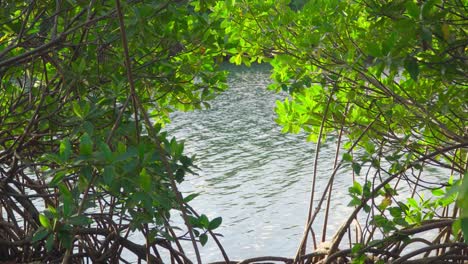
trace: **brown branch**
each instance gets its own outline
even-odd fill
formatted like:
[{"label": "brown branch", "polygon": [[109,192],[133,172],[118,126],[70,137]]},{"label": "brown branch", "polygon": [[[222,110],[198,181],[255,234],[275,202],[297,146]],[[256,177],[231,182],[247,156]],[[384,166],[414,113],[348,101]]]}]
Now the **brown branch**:
[{"label": "brown branch", "polygon": [[[427,159],[429,159],[438,155],[445,152],[458,149],[463,148],[468,146],[468,142],[465,143],[454,145],[440,149],[422,157],[401,169],[400,171],[396,173],[391,175],[386,179],[379,185],[374,188],[370,196],[363,198],[361,204],[357,206],[348,219],[340,228],[336,233],[332,242],[331,252],[335,252],[337,250],[338,246],[348,227],[357,215],[358,213],[368,201],[378,193],[384,186],[403,173],[414,166]],[[333,259],[334,258],[328,257],[326,263],[332,263]]]},{"label": "brown branch", "polygon": [[[323,192],[322,196],[310,220],[307,225],[307,229],[310,229],[313,223],[313,222],[318,214],[327,194],[336,174],[341,167],[343,161],[340,161],[335,168],[332,173]],[[378,119],[380,115],[378,115],[365,129],[356,140],[350,148],[346,153],[351,153],[361,139],[367,132],[372,126],[377,119]],[[300,249],[303,248],[303,244],[305,243],[306,237],[307,236],[303,236],[298,250],[294,259],[294,263],[297,263],[299,261],[300,253]],[[355,215],[354,217],[350,218],[351,219],[355,219]],[[340,236],[344,235],[344,232],[343,234]]]},{"label": "brown branch", "polygon": [[432,251],[433,250],[441,248],[456,247],[460,249],[464,249],[468,248],[468,244],[459,242],[455,242],[453,243],[446,243],[433,245],[429,246],[419,249],[413,251],[401,257],[392,263],[393,264],[400,264],[413,257],[423,253]]}]

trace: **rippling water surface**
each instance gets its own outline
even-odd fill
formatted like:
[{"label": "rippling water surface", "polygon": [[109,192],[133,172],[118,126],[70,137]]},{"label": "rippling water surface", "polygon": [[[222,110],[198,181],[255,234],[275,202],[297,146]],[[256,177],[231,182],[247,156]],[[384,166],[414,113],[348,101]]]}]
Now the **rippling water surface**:
[{"label": "rippling water surface", "polygon": [[[295,253],[303,228],[308,207],[314,145],[305,141],[305,135],[287,135],[281,133],[281,128],[275,122],[276,114],[274,113],[275,101],[283,99],[286,94],[276,94],[266,89],[269,82],[269,67],[258,65],[250,68],[229,66],[230,75],[229,82],[230,88],[211,102],[212,109],[186,113],[176,113],[172,116],[173,122],[166,129],[179,139],[185,139],[186,151],[190,154],[196,154],[199,175],[188,177],[182,188],[184,193],[201,193],[190,205],[210,217],[223,216],[223,224],[217,231],[224,236],[221,241],[231,259],[244,259],[249,257],[270,255],[279,256],[290,256]],[[223,259],[213,242],[201,249],[205,262]],[[321,154],[328,157],[320,164],[319,175],[328,172],[332,166],[333,150],[324,147]],[[344,218],[341,213],[349,209],[344,205],[336,204],[342,212],[331,217],[332,221]],[[347,196],[337,190],[335,198]],[[318,181],[318,186],[324,186],[326,178]]]}]

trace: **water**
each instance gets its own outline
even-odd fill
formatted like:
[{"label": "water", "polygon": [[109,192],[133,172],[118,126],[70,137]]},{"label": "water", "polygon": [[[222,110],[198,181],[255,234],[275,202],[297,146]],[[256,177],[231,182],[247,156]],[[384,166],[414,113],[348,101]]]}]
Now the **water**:
[{"label": "water", "polygon": [[[267,66],[257,65],[250,68],[227,66],[230,73],[229,84],[230,88],[211,102],[212,109],[185,113],[175,113],[172,117],[173,122],[166,129],[179,139],[185,140],[186,150],[189,154],[196,154],[199,175],[187,177],[180,189],[186,194],[195,193],[201,194],[190,203],[200,213],[206,214],[210,219],[219,216],[223,216],[223,225],[215,231],[225,236],[220,239],[231,260],[240,260],[252,257],[265,256],[293,257],[301,239],[308,209],[312,176],[315,144],[306,141],[306,135],[302,134],[297,135],[281,134],[281,127],[275,123],[276,116],[274,112],[275,102],[285,98],[287,94],[277,94],[266,89],[269,83],[270,70]],[[349,216],[353,209],[347,205],[351,199],[347,192],[352,183],[352,169],[347,165],[340,169],[335,178],[333,189],[333,196],[327,228],[327,241]],[[321,149],[317,172],[315,206],[322,194],[332,171],[335,152],[334,140],[331,136]],[[430,182],[445,182],[450,174],[448,170],[435,168],[424,171],[421,177]],[[214,242],[210,241],[206,246],[201,248],[203,263],[223,260]],[[399,200],[404,201],[410,196],[412,187],[403,180],[398,186]],[[319,242],[323,223],[323,205],[313,227]],[[361,176],[356,176],[358,181],[362,183],[368,168],[363,166]],[[366,215],[358,216],[362,224],[366,222]],[[430,193],[424,192],[427,199]],[[372,168],[369,175],[373,175]],[[192,252],[191,258],[195,259]]]},{"label": "water", "polygon": [[[211,102],[211,109],[186,113],[175,113],[172,117],[173,122],[166,129],[179,139],[184,139],[187,153],[197,155],[197,165],[200,169],[197,176],[189,176],[181,188],[184,193],[201,193],[191,204],[195,209],[211,218],[223,216],[223,224],[217,231],[224,236],[221,241],[231,259],[238,260],[251,257],[272,255],[291,257],[295,252],[302,234],[308,208],[315,145],[306,141],[306,135],[296,135],[282,134],[280,126],[275,123],[276,114],[274,113],[275,101],[283,99],[286,94],[277,94],[267,90],[270,72],[267,66],[257,65],[250,68],[230,66],[229,89]],[[330,147],[323,147],[321,155],[327,156],[320,164],[318,171],[319,178],[318,186],[325,186],[332,165],[334,150]],[[337,181],[334,195],[342,212],[351,211],[346,205],[348,199],[344,181]],[[214,243],[209,243],[201,249],[204,262],[223,260]],[[338,226],[344,218],[342,214],[332,214],[331,224]]]}]

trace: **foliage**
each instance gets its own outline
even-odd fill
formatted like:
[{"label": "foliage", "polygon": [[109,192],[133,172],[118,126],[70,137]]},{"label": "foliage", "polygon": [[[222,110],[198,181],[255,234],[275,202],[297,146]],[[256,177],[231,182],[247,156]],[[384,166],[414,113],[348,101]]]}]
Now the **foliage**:
[{"label": "foliage", "polygon": [[[216,62],[224,41],[218,34],[216,21],[211,19],[205,10],[201,10],[197,1],[118,1],[1,1],[0,6],[0,86],[0,189],[2,194],[0,209],[0,261],[56,261],[63,258],[65,263],[76,258],[112,262],[130,258],[157,261],[161,250],[167,251],[179,261],[184,255],[178,240],[189,234],[194,243],[197,236],[204,245],[208,238],[206,233],[194,232],[187,218],[198,219],[198,215],[186,203],[177,189],[177,183],[184,181],[184,176],[195,169],[192,158],[183,154],[184,145],[159,130],[169,119],[169,113],[175,110],[185,111],[209,106],[206,101],[225,88],[225,73],[217,70]],[[186,235],[177,232],[170,217],[181,213],[186,224]],[[221,225],[221,218],[216,218],[200,227],[210,231]],[[131,233],[138,233],[146,239],[139,244],[127,239]],[[124,248],[128,253],[124,258],[121,253]]]},{"label": "foliage", "polygon": [[[215,10],[226,19],[221,25],[229,36],[231,62],[247,64],[257,61],[267,61],[273,66],[272,77],[275,81],[270,88],[277,91],[283,90],[291,93],[291,98],[277,103],[278,123],[283,126],[283,131],[296,133],[302,130],[309,134],[309,139],[318,143],[316,160],[319,156],[320,144],[328,137],[337,141],[338,146],[336,163],[318,206],[326,202],[328,208],[330,201],[327,195],[335,177],[350,177],[355,183],[350,189],[351,203],[356,209],[334,237],[331,252],[335,252],[352,222],[368,219],[357,236],[363,236],[357,241],[367,250],[372,239],[381,235],[386,237],[405,229],[448,218],[457,220],[466,238],[468,234],[466,194],[466,180],[460,185],[467,168],[467,104],[466,53],[468,41],[466,33],[466,5],[459,1],[426,0],[368,1],[312,0],[300,5],[286,1],[227,1],[218,3]],[[318,210],[313,211],[315,172],[307,233],[314,223]],[[426,171],[439,168],[440,181],[433,183],[425,178]],[[439,239],[428,243],[457,243],[460,239],[459,233]],[[431,190],[438,199],[418,199],[413,196],[421,196]],[[443,188],[454,185],[453,178],[458,180],[451,192],[441,198]],[[409,191],[403,195],[396,190],[404,184]],[[305,248],[306,233],[300,247]],[[389,260],[390,256],[383,254],[381,258]]]},{"label": "foliage", "polygon": [[[221,224],[221,219],[199,215],[187,204],[194,196],[182,197],[176,185],[195,169],[193,158],[184,155],[184,145],[160,131],[174,109],[186,111],[208,107],[207,101],[225,88],[225,73],[217,70],[217,62],[227,57],[234,64],[269,63],[273,66],[271,90],[288,91],[292,97],[277,104],[278,122],[285,132],[305,131],[317,145],[315,165],[320,157],[320,147],[324,140],[337,140],[336,161],[317,206],[327,205],[324,213],[328,214],[334,177],[349,177],[352,213],[333,238],[329,253],[336,252],[346,232],[356,233],[355,248],[338,254],[350,254],[357,263],[366,261],[366,253],[372,252],[384,260],[406,261],[411,255],[402,253],[412,241],[421,241],[421,232],[440,228],[439,236],[428,242],[442,245],[455,255],[467,248],[462,239],[468,237],[468,183],[466,179],[468,135],[465,122],[468,92],[466,88],[466,6],[463,1],[445,0],[352,1],[348,0],[184,1],[71,1],[0,2],[0,165],[1,214],[0,255],[4,260],[69,262],[77,258],[87,258],[93,261],[119,262],[123,248],[147,262],[161,262],[159,251],[167,250],[175,262],[188,262],[176,232],[170,215],[180,214],[185,224],[184,230],[191,241],[200,264],[196,240],[205,245],[209,234],[219,244],[212,231]],[[319,210],[314,211],[316,166],[314,167],[308,224],[295,261],[299,261]],[[435,167],[441,174],[441,181],[433,183],[425,179],[425,172]],[[142,244],[133,243],[127,236],[136,231],[146,239]],[[323,222],[323,241],[326,237],[327,222]],[[437,256],[440,261],[450,258],[450,254]],[[401,184],[409,191],[400,192]]]}]

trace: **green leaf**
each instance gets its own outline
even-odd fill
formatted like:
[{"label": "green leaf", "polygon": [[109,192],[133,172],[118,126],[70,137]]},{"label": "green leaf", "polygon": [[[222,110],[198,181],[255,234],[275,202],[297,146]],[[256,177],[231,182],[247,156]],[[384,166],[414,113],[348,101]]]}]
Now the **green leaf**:
[{"label": "green leaf", "polygon": [[441,189],[434,189],[430,192],[435,196],[442,196],[446,193],[445,192],[444,190],[440,188]]},{"label": "green leaf", "polygon": [[356,175],[359,175],[361,170],[361,165],[355,162],[353,162],[352,166],[353,170]]},{"label": "green leaf", "polygon": [[457,237],[461,229],[461,219],[459,218],[455,220],[452,224],[452,235],[455,237]]},{"label": "green leaf", "polygon": [[464,236],[465,243],[468,243],[468,218],[461,218],[461,229],[463,233],[463,238]]},{"label": "green leaf", "polygon": [[85,155],[87,156],[92,154],[93,150],[93,143],[90,136],[89,137],[88,133],[85,133],[81,136],[80,141],[80,146],[79,144],[80,153],[81,155]]},{"label": "green leaf", "polygon": [[84,192],[87,188],[89,183],[87,178],[84,175],[80,174],[78,180],[78,185],[77,183],[78,191],[80,192]]},{"label": "green leaf", "polygon": [[101,141],[99,144],[99,150],[103,153],[104,157],[107,162],[111,162],[113,159],[113,155],[111,150],[107,144],[105,142]]},{"label": "green leaf", "polygon": [[144,167],[140,173],[139,181],[140,185],[144,191],[149,192],[151,192],[151,188],[152,186],[151,181],[152,183],[152,178],[150,174],[148,173],[147,172],[145,168]]},{"label": "green leaf", "polygon": [[174,146],[175,144],[174,153],[174,158],[178,159],[182,154],[184,149],[184,145],[183,142],[179,144],[175,143]]},{"label": "green leaf", "polygon": [[50,221],[45,215],[41,214],[39,214],[39,220],[42,226],[47,229],[50,230],[52,229],[52,226]]},{"label": "green leaf", "polygon": [[80,170],[80,174],[83,175],[89,182],[92,179],[93,175],[93,167],[91,166],[82,166]]},{"label": "green leaf", "polygon": [[363,192],[363,197],[368,198],[370,197],[371,193],[372,183],[370,181],[366,181],[365,185],[364,183]]},{"label": "green leaf", "polygon": [[406,222],[404,218],[400,217],[395,217],[393,220],[395,224],[406,227],[409,225],[408,222]]},{"label": "green leaf", "polygon": [[420,12],[420,8],[419,7],[413,0],[410,0],[406,2],[405,6],[409,15],[413,18],[415,19],[419,19]]},{"label": "green leaf", "polygon": [[188,218],[190,225],[194,226],[195,227],[199,227],[200,225],[199,223],[199,219],[193,216],[188,216]]},{"label": "green leaf", "polygon": [[57,186],[58,183],[62,181],[65,176],[66,175],[64,171],[60,171],[58,172],[57,172],[49,184],[51,185],[49,186]]},{"label": "green leaf", "polygon": [[423,18],[428,18],[430,14],[431,10],[434,6],[436,4],[437,0],[427,0],[423,2],[422,6],[422,10]]},{"label": "green leaf", "polygon": [[[318,141],[318,134],[314,132],[313,132],[309,134],[307,138],[307,141],[317,143]],[[286,132],[288,132],[287,130]]]},{"label": "green leaf", "polygon": [[86,67],[86,63],[85,58],[81,58],[80,63],[78,65],[77,69],[78,73],[82,73],[85,69]]},{"label": "green leaf", "polygon": [[202,214],[199,218],[199,222],[202,227],[204,228],[208,228],[209,226],[209,221],[206,215]]},{"label": "green leaf", "polygon": [[409,206],[416,209],[420,209],[420,207],[416,200],[413,198],[408,198],[408,205],[411,205]]},{"label": "green leaf", "polygon": [[357,243],[352,247],[351,251],[353,254],[357,254],[364,246],[362,244],[358,243]]},{"label": "green leaf", "polygon": [[344,153],[342,157],[343,160],[347,161],[352,162],[353,159],[351,154],[347,153]]},{"label": "green leaf", "polygon": [[200,195],[197,193],[193,193],[195,194],[191,194],[185,197],[184,198],[184,202],[187,203],[191,201],[198,196]]},{"label": "green leaf", "polygon": [[421,32],[421,36],[422,40],[426,41],[429,44],[427,45],[431,45],[432,41],[432,32],[430,28],[428,27],[422,27]]},{"label": "green leaf", "polygon": [[67,187],[64,183],[59,183],[58,186],[58,188],[62,197],[63,197],[63,212],[64,216],[67,216],[71,215],[72,208],[73,204],[73,197],[71,193]]},{"label": "green leaf", "polygon": [[48,204],[47,209],[46,211],[50,212],[55,218],[59,216],[58,215],[56,208],[51,205],[49,205]]},{"label": "green leaf", "polygon": [[45,229],[41,227],[35,232],[35,233],[32,238],[31,243],[36,243],[38,241],[42,240],[49,235],[49,230]]},{"label": "green leaf", "polygon": [[363,210],[367,213],[369,213],[371,209],[371,207],[369,205],[365,204],[363,206]]},{"label": "green leaf", "polygon": [[208,239],[208,238],[207,234],[201,234],[199,238],[200,240],[201,245],[203,246],[207,243]]},{"label": "green leaf", "polygon": [[49,235],[46,241],[46,248],[47,252],[53,251],[51,250],[53,249],[55,242],[55,237],[54,235],[50,235],[50,237]]},{"label": "green leaf", "polygon": [[43,155],[43,159],[47,160],[45,161],[53,162],[59,164],[63,163],[62,162],[62,160],[59,155],[54,154],[50,153],[47,153]]},{"label": "green leaf", "polygon": [[76,101],[75,101],[72,103],[72,107],[73,111],[78,117],[83,118],[82,110],[80,104]]},{"label": "green leaf", "polygon": [[419,68],[417,60],[413,57],[409,57],[405,60],[404,65],[405,70],[410,74],[410,75],[413,80],[416,81],[418,80],[419,72]]},{"label": "green leaf", "polygon": [[388,210],[390,213],[392,217],[400,217],[402,214],[403,213],[401,208],[399,207],[389,207]]},{"label": "green leaf", "polygon": [[347,206],[354,207],[352,206],[357,206],[361,205],[362,201],[358,198],[355,196],[353,196],[351,201],[349,202]]},{"label": "green leaf", "polygon": [[[461,209],[461,216],[464,217],[468,217],[468,173],[465,173],[462,181],[461,184],[458,189],[458,204]],[[457,188],[452,187],[452,189],[456,190]]]},{"label": "green leaf", "polygon": [[49,210],[44,210],[44,215],[49,219],[54,219],[59,217],[57,213],[53,214],[55,213],[53,213]]},{"label": "green leaf", "polygon": [[356,181],[354,181],[353,184],[353,186],[349,188],[349,193],[358,195],[362,195],[362,187],[360,183]]},{"label": "green leaf", "polygon": [[77,216],[73,216],[68,219],[68,223],[75,226],[82,226],[89,225],[93,221],[84,215],[75,215]]},{"label": "green leaf", "polygon": [[382,54],[381,47],[375,42],[369,42],[367,48],[368,54],[374,57],[378,57],[382,56]]},{"label": "green leaf", "polygon": [[242,53],[238,53],[238,54],[230,58],[230,62],[233,63],[237,64],[235,65],[240,65],[242,62]]},{"label": "green leaf", "polygon": [[72,195],[70,191],[67,186],[63,183],[59,183],[57,187],[59,188],[60,194],[64,197],[69,198],[67,199],[72,199]]},{"label": "green leaf", "polygon": [[115,170],[114,166],[110,165],[105,167],[103,173],[103,180],[104,184],[109,185],[112,183],[115,177]]},{"label": "green leaf", "polygon": [[67,138],[66,138],[61,141],[59,151],[59,155],[62,161],[64,161],[68,160],[71,154],[71,144],[69,139]]},{"label": "green leaf", "polygon": [[68,232],[60,232],[58,235],[58,237],[62,246],[67,249],[71,249],[73,244],[73,240],[71,234]]},{"label": "green leaf", "polygon": [[208,228],[208,230],[213,230],[217,228],[221,225],[222,221],[222,217],[218,217],[216,218],[211,221],[210,222]]}]

